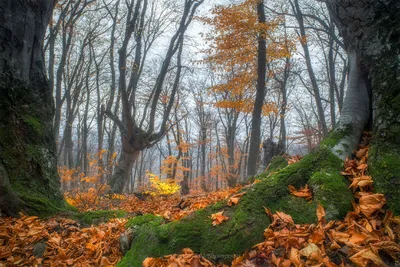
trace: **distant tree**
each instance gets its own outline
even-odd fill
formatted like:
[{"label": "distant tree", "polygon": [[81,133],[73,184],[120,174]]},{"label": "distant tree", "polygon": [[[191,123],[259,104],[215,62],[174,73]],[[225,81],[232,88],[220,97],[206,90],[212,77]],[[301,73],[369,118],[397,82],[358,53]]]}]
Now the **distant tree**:
[{"label": "distant tree", "polygon": [[52,94],[52,89],[46,76],[44,65],[43,42],[47,26],[50,20],[55,1],[9,0],[0,1],[0,41],[1,45],[0,54],[0,211],[10,215],[17,215],[19,211],[45,215],[56,211],[65,205],[60,190],[60,183],[57,171],[55,137],[53,127],[54,104]]},{"label": "distant tree", "polygon": [[[127,8],[126,25],[123,40],[119,49],[118,66],[119,70],[118,89],[121,96],[122,116],[113,113],[109,105],[104,113],[118,125],[121,135],[122,149],[110,183],[113,192],[118,193],[122,192],[130,178],[133,164],[144,149],[152,147],[163,138],[167,130],[167,124],[180,83],[182,67],[181,59],[183,48],[184,35],[194,16],[197,9],[205,0],[185,0],[182,6],[183,10],[176,29],[169,41],[166,52],[155,82],[145,100],[144,107],[141,111],[138,101],[139,83],[148,50],[152,43],[145,38],[146,28],[145,24],[149,9],[153,10],[151,3],[147,0],[139,1],[126,1]],[[176,67],[175,78],[173,82],[173,88],[170,93],[167,107],[160,116],[156,116],[159,110],[160,99],[166,78],[169,73],[174,56],[176,60]],[[133,48],[129,44],[133,42],[135,44]],[[133,60],[129,62],[132,55]]]}]

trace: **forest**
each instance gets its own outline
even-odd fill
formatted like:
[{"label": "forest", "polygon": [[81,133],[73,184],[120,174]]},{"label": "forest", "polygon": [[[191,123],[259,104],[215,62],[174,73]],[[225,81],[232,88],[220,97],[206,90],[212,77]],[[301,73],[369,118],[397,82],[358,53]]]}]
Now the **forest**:
[{"label": "forest", "polygon": [[395,0],[29,0],[0,0],[0,266],[44,266],[243,267],[263,266],[290,267],[400,266],[400,2]]}]

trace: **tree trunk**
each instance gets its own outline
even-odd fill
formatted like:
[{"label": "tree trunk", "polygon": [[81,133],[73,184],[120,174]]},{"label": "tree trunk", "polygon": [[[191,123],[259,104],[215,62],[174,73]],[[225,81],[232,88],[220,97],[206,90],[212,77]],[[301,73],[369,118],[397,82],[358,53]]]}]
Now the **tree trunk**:
[{"label": "tree trunk", "polygon": [[[252,117],[252,123],[249,154],[248,158],[247,175],[252,176],[256,174],[257,168],[257,163],[260,150],[261,136],[261,121],[262,109],[264,102],[265,93],[266,77],[266,44],[265,33],[260,32],[258,39],[258,51],[257,57],[258,61],[257,70],[257,84],[256,95]],[[258,22],[261,24],[266,23],[266,19],[263,0],[258,2],[257,6]]]},{"label": "tree trunk", "polygon": [[64,207],[64,202],[62,197],[56,163],[56,149],[52,122],[54,105],[53,106],[52,90],[45,75],[42,46],[46,28],[52,13],[54,1],[26,1],[5,0],[0,2],[0,144],[0,211],[10,215],[17,215],[20,210],[31,214],[48,215]]},{"label": "tree trunk", "polygon": [[140,151],[132,151],[132,152],[122,149],[120,156],[118,160],[118,165],[116,165],[114,169],[114,173],[110,182],[111,191],[115,193],[121,193],[125,190],[127,185],[130,178],[131,171],[134,163],[140,154]]},{"label": "tree trunk", "polygon": [[[341,0],[337,0],[327,4],[349,51],[351,51],[357,62],[350,63],[351,66],[357,64],[362,70],[367,88],[371,89],[369,93],[372,97],[373,114],[368,114],[370,119],[373,123],[373,138],[369,161],[369,172],[373,175],[375,191],[386,194],[387,205],[396,215],[400,214],[400,194],[399,187],[400,181],[399,177],[400,169],[400,139],[399,135],[400,127],[400,30],[400,2],[395,0],[387,1],[358,1],[352,2]],[[337,6],[345,6],[349,6],[338,10]],[[354,98],[360,97],[354,94]]]}]

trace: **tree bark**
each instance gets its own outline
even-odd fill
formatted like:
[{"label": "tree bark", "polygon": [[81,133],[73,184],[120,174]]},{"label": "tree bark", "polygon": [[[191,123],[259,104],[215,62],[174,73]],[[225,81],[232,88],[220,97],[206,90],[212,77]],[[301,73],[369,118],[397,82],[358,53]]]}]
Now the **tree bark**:
[{"label": "tree bark", "polygon": [[[368,113],[368,117],[372,123],[373,137],[369,161],[369,171],[373,175],[375,190],[386,195],[388,207],[396,214],[400,214],[400,191],[398,190],[400,165],[400,140],[399,136],[400,126],[400,30],[400,3],[394,0],[388,1],[355,1],[337,0],[326,3],[345,42],[347,49],[351,53],[350,66],[357,65],[363,78],[371,100],[372,110]],[[353,103],[360,96],[353,94]]]},{"label": "tree bark", "polygon": [[[266,75],[266,44],[265,33],[259,33],[258,42],[258,48],[257,57],[258,61],[257,66],[257,76],[258,74],[257,82],[256,95],[254,107],[252,115],[252,124],[250,142],[247,171],[247,176],[252,176],[256,174],[257,170],[257,163],[259,156],[261,139],[260,134],[261,136],[261,121],[262,109],[264,102],[265,95]],[[264,7],[264,1],[260,1],[257,5],[258,22],[261,24],[266,23],[266,19]]]},{"label": "tree bark", "polygon": [[0,1],[0,161],[0,211],[10,215],[17,215],[20,210],[31,214],[48,215],[64,207],[64,202],[62,197],[56,163],[56,149],[52,121],[54,113],[54,107],[51,88],[45,74],[44,63],[44,57],[42,48],[45,32],[53,10],[54,1],[10,0]]}]

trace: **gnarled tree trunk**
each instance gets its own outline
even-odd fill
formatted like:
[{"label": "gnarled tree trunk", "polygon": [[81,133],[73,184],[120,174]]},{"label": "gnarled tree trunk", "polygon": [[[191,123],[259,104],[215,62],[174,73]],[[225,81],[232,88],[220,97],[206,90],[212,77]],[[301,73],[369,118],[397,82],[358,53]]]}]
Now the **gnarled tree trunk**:
[{"label": "gnarled tree trunk", "polygon": [[[363,1],[355,1],[337,0],[328,2],[328,6],[343,37],[348,50],[356,60],[356,64],[360,69],[367,88],[371,88],[370,93],[373,113],[368,114],[373,125],[373,138],[369,161],[369,171],[373,175],[375,190],[385,194],[387,199],[389,208],[393,210],[396,214],[400,214],[400,192],[399,188],[400,180],[399,172],[400,168],[400,62],[400,4],[397,0],[385,1],[375,1],[371,0]],[[353,97],[357,102],[358,95],[354,93]]]},{"label": "gnarled tree trunk", "polygon": [[45,32],[53,9],[54,1],[12,0],[5,0],[0,2],[0,211],[10,215],[17,215],[19,211],[43,215],[54,212],[63,207],[64,203],[60,190],[60,185],[56,163],[56,151],[52,121],[54,112],[52,92],[44,72],[44,60],[42,48]]}]

